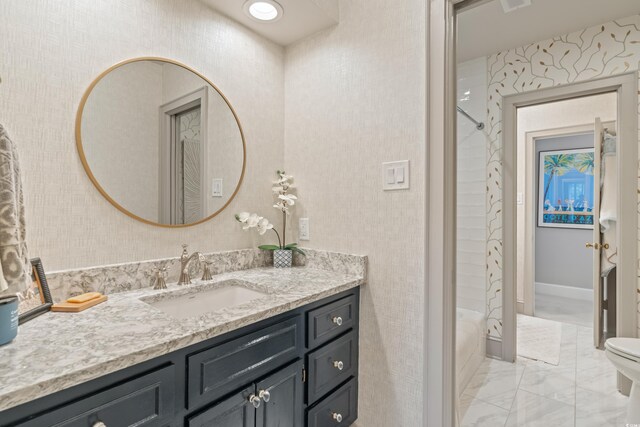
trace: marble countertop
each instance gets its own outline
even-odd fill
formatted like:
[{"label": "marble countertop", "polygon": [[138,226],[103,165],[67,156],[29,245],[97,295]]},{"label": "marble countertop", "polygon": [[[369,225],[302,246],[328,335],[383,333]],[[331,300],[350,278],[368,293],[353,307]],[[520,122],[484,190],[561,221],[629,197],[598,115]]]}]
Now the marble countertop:
[{"label": "marble countertop", "polygon": [[[308,267],[294,267],[290,269],[277,269],[265,267],[226,273],[214,276],[213,280],[180,287],[170,284],[167,290],[157,291],[148,288],[109,295],[108,301],[80,313],[47,313],[20,326],[17,338],[11,343],[0,347],[0,411],[157,357],[341,292],[362,285],[366,278],[351,273],[330,271]],[[162,298],[162,294],[174,292],[184,293],[224,286],[227,280],[238,280],[245,286],[268,294],[245,304],[221,309],[196,318],[176,319],[144,302]]]}]

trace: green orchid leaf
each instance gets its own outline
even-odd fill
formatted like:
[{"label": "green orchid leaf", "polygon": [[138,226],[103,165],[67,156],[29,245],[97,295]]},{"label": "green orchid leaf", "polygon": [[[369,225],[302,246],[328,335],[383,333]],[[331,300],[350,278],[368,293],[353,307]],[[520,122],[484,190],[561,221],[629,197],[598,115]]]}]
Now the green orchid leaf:
[{"label": "green orchid leaf", "polygon": [[284,248],[286,249],[290,249],[297,246],[299,244],[295,243],[289,243],[291,244],[287,244]]},{"label": "green orchid leaf", "polygon": [[306,254],[302,249],[295,247],[294,247],[290,249],[294,252],[295,252],[299,253],[304,256],[306,256]]},{"label": "green orchid leaf", "polygon": [[257,247],[262,250],[276,250],[280,249],[280,247],[276,245],[261,245]]}]

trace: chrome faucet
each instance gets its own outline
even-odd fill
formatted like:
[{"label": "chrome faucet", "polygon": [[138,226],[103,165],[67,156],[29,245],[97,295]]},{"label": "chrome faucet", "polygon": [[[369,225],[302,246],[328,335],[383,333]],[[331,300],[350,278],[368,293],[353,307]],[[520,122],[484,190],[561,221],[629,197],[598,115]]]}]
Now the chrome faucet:
[{"label": "chrome faucet", "polygon": [[182,244],[183,250],[182,254],[180,258],[181,266],[181,271],[179,280],[177,285],[191,284],[191,276],[189,272],[189,265],[192,260],[197,257],[199,261],[203,262],[205,257],[198,252],[194,252],[193,254],[189,255],[187,250],[188,246],[187,244]]}]

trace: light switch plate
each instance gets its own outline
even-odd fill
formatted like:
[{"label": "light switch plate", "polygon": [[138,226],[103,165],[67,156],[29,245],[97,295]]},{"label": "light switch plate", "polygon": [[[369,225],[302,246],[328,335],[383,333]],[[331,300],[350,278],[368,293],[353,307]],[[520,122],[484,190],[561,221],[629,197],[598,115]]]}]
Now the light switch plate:
[{"label": "light switch plate", "polygon": [[223,197],[223,182],[222,178],[214,178],[212,181],[212,197]]},{"label": "light switch plate", "polygon": [[310,239],[309,226],[309,219],[307,218],[299,218],[299,237],[298,235],[299,240],[304,241],[309,241]]},{"label": "light switch plate", "polygon": [[409,188],[409,160],[404,160],[402,161],[386,162],[382,164],[383,191],[410,189]]}]

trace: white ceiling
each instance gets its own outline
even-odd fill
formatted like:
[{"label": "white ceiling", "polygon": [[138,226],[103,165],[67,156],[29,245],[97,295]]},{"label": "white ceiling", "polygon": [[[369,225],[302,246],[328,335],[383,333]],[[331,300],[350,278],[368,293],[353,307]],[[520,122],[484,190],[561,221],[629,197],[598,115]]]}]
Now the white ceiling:
[{"label": "white ceiling", "polygon": [[640,13],[640,0],[531,0],[533,5],[505,14],[499,0],[494,0],[464,11],[458,16],[458,40],[457,53],[459,62],[484,56],[579,30],[615,19]]},{"label": "white ceiling", "polygon": [[243,11],[244,0],[200,0],[206,5],[249,28],[260,35],[280,45],[285,46],[319,31],[337,24],[339,19],[338,0],[276,0],[282,7],[284,12],[282,18],[274,22],[257,22],[248,17]]}]

